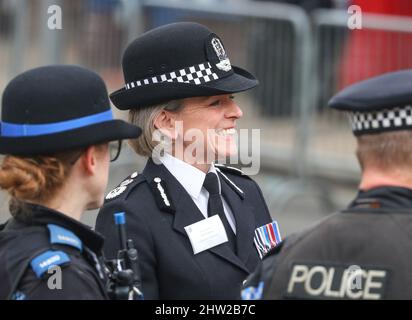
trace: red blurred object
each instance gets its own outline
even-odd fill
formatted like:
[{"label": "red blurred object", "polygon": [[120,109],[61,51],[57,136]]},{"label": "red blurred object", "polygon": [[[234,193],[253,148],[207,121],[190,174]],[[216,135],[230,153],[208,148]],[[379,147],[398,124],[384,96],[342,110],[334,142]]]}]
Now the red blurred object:
[{"label": "red blurred object", "polygon": [[[351,30],[343,53],[342,62],[340,66],[340,89],[354,83],[387,72],[403,69],[412,68],[412,33],[398,32],[364,29],[358,30]],[[412,17],[412,0],[385,0],[381,1],[371,0],[353,0],[351,4],[360,6],[362,13],[370,13],[394,15]]]}]

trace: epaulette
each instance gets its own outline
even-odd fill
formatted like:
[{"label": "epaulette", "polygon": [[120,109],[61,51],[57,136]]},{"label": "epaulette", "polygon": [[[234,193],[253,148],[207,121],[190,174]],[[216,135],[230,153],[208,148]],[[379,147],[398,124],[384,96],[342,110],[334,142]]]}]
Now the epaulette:
[{"label": "epaulette", "polygon": [[115,188],[108,193],[105,198],[105,199],[110,201],[111,200],[117,198],[121,195],[122,197],[126,199],[128,195],[134,188],[146,179],[142,176],[144,175],[139,175],[138,172],[134,172],[124,180]]},{"label": "epaulette", "polygon": [[[46,251],[42,251],[40,254],[36,254],[31,260],[30,264],[37,277],[40,278],[51,268],[55,266],[67,266],[70,262],[70,258],[68,254],[63,251],[59,250],[54,250],[50,249]],[[75,248],[80,251],[84,250],[82,242],[79,237],[75,235],[72,231],[57,225],[52,224],[48,224],[47,226],[49,233],[49,240],[50,244],[64,245],[69,246]]]},{"label": "epaulette", "polygon": [[77,236],[71,231],[62,227],[52,224],[48,224],[47,227],[49,231],[50,241],[51,244],[54,244],[65,245],[73,247],[81,251],[83,250],[83,246],[82,242],[78,236]]},{"label": "epaulette", "polygon": [[30,264],[34,272],[38,278],[42,278],[42,277],[51,267],[67,265],[70,263],[70,258],[65,252],[58,250],[48,250],[38,255],[31,260]]}]

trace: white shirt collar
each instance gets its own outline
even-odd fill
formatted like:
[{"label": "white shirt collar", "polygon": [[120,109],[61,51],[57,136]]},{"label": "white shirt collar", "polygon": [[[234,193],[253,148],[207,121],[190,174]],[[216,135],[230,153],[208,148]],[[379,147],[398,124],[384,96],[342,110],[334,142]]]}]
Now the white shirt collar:
[{"label": "white shirt collar", "polygon": [[[204,181],[206,174],[200,170],[193,166],[169,154],[165,153],[166,154],[162,157],[159,158],[162,163],[169,171],[180,183],[184,188],[193,198],[197,199],[201,192]],[[218,175],[215,167],[213,162],[210,167],[209,172],[213,172]],[[219,188],[220,186],[220,179],[219,181]]]}]

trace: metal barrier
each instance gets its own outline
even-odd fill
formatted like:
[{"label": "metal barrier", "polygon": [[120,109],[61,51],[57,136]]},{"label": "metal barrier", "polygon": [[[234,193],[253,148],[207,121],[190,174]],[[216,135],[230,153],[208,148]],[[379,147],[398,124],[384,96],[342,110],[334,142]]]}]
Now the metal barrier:
[{"label": "metal barrier", "polygon": [[333,177],[342,181],[357,182],[359,175],[359,170],[355,155],[355,140],[350,133],[351,131],[347,117],[339,112],[326,109],[327,102],[333,94],[352,83],[387,72],[408,68],[412,68],[412,18],[396,16],[369,14],[365,13],[362,16],[362,29],[350,30],[347,25],[349,16],[345,11],[337,10],[316,10],[312,16],[315,39],[314,82],[318,85],[312,89],[317,93],[310,113],[312,117],[307,159],[308,172],[317,175],[324,175],[328,177]]},{"label": "metal barrier", "polygon": [[19,71],[19,64],[21,64],[23,59],[22,54],[24,51],[24,45],[27,27],[26,23],[27,21],[27,7],[24,2],[18,2],[14,3],[10,2],[0,2],[0,71],[0,85],[5,84],[8,78]]},{"label": "metal barrier", "polygon": [[[108,70],[119,71],[122,50],[128,41],[127,34],[127,23],[120,15],[123,8],[120,1],[76,0],[69,1],[55,0],[22,0],[16,1],[4,0],[13,4],[9,14],[11,27],[7,32],[8,38],[0,39],[0,55],[1,63],[5,65],[8,77],[12,76],[27,69],[46,64],[69,63],[82,64],[104,74]],[[62,29],[50,29],[48,23],[54,11],[47,11],[53,6],[60,6],[62,14]],[[4,55],[11,57],[9,63],[4,59]],[[0,21],[0,32],[5,30]],[[116,81],[120,83],[121,79]]]},{"label": "metal barrier", "polygon": [[[287,171],[304,176],[304,169],[307,141],[307,103],[310,90],[306,84],[310,82],[309,69],[311,62],[310,25],[308,17],[301,8],[290,5],[271,3],[247,2],[233,2],[217,1],[213,2],[195,1],[92,1],[19,0],[20,9],[16,10],[16,25],[14,41],[12,45],[14,49],[12,75],[25,69],[44,64],[57,63],[77,63],[94,69],[104,77],[110,91],[124,85],[120,68],[121,53],[128,42],[144,31],[160,24],[182,20],[198,21],[208,26],[222,37],[234,65],[238,64],[252,70],[260,80],[260,86],[249,93],[240,96],[240,104],[245,110],[241,127],[262,128],[262,165],[282,164]],[[63,15],[63,30],[48,30],[47,25],[47,8],[53,4],[61,5]],[[28,12],[32,13],[27,17],[21,17]]]}]

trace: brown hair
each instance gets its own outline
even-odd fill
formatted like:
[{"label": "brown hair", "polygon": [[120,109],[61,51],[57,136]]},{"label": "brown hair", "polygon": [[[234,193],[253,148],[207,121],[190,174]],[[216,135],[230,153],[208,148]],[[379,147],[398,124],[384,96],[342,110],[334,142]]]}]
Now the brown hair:
[{"label": "brown hair", "polygon": [[402,131],[383,132],[385,133],[361,135],[357,139],[358,145],[356,153],[362,169],[370,167],[377,168],[384,171],[396,169],[396,170],[403,169],[411,170],[412,166],[412,131],[408,130],[400,130]]},{"label": "brown hair", "polygon": [[49,156],[29,156],[25,157],[8,155],[4,157],[3,161],[0,167],[0,188],[8,192],[11,198],[9,203],[11,215],[16,215],[21,208],[24,202],[30,202],[41,203],[54,197],[56,193],[63,185],[75,161],[80,157],[84,150],[72,150]]}]

